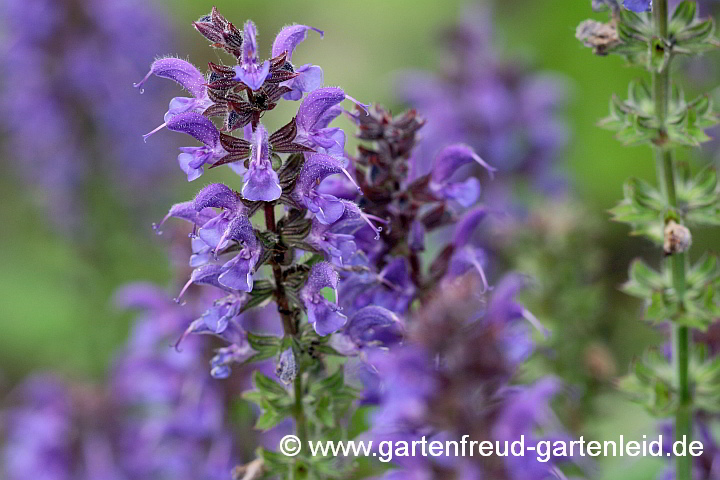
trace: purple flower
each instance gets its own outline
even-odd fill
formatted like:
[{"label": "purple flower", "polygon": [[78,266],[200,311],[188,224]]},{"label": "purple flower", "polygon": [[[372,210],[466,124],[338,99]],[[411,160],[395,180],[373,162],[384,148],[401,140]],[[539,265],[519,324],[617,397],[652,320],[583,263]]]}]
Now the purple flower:
[{"label": "purple flower", "polygon": [[197,180],[204,172],[203,167],[206,163],[211,165],[227,154],[220,142],[220,133],[211,121],[199,113],[191,112],[176,114],[166,123],[169,130],[185,133],[193,137],[205,145],[198,147],[181,147],[182,153],[178,155],[178,162],[181,168],[187,175],[188,181]]},{"label": "purple flower", "polygon": [[482,282],[483,288],[480,293],[493,289],[489,285],[485,272],[488,262],[487,254],[483,248],[475,247],[470,244],[473,233],[479,224],[487,215],[487,208],[480,206],[468,211],[457,224],[453,237],[453,243],[454,251],[448,268],[447,275],[448,279],[453,279],[462,276],[469,270],[473,269],[477,271]]},{"label": "purple flower", "polygon": [[641,12],[650,11],[652,4],[652,0],[623,0],[623,4],[626,8],[635,12]]},{"label": "purple flower", "polygon": [[367,306],[357,311],[351,316],[342,331],[332,339],[333,343],[337,350],[346,355],[355,355],[362,351],[369,349],[391,347],[399,343],[404,335],[404,325],[396,314],[382,307],[376,306]]},{"label": "purple flower", "polygon": [[[322,68],[316,65],[306,64],[293,69],[298,76],[280,85],[285,85],[293,90],[287,93],[282,97],[288,100],[300,100],[304,93],[311,92],[322,86],[323,82],[323,72]],[[313,30],[319,33],[322,39],[324,35],[323,31],[315,28],[303,25],[291,25],[283,28],[276,37],[272,49],[272,56],[277,57],[286,52],[286,61],[291,62],[293,52],[297,45],[306,39],[309,31]]]},{"label": "purple flower", "polygon": [[279,32],[274,41],[272,48],[272,56],[276,57],[286,52],[286,59],[290,62],[295,48],[307,38],[308,32],[312,30],[320,34],[321,38],[324,36],[324,32],[316,28],[303,25],[297,25],[286,26]]},{"label": "purple flower", "polygon": [[318,335],[325,336],[337,331],[347,323],[347,317],[339,312],[340,308],[337,304],[329,301],[323,296],[322,289],[327,288],[333,289],[337,301],[337,287],[339,279],[338,275],[331,264],[326,262],[320,262],[312,266],[305,286],[301,291],[300,296],[304,303],[307,310],[308,320],[313,326]]},{"label": "purple flower", "polygon": [[[180,218],[192,221],[198,229],[193,244],[193,256],[190,261],[194,265],[200,265],[222,254],[232,244],[239,247],[235,256],[221,266],[212,264],[197,268],[181,292],[181,296],[192,283],[201,283],[210,284],[222,289],[249,292],[253,286],[253,274],[263,248],[255,236],[254,230],[239,196],[228,187],[222,184],[217,183],[209,185],[199,192],[192,203],[194,209],[198,213],[197,217],[187,214],[187,204],[173,207]],[[213,215],[211,208],[222,209],[219,213]],[[195,223],[196,220],[202,221],[202,224]]]},{"label": "purple flower", "polygon": [[245,183],[242,190],[243,197],[248,200],[255,201],[273,201],[281,197],[282,191],[280,186],[277,173],[273,170],[270,158],[270,148],[268,140],[268,133],[263,125],[259,124],[252,137],[252,144],[251,155],[248,172],[244,175]]},{"label": "purple flower", "polygon": [[373,224],[369,217],[363,213],[357,205],[352,202],[341,200],[344,206],[344,211],[340,218],[332,224],[322,223],[317,217],[313,219],[311,230],[304,241],[312,247],[326,255],[326,260],[340,266],[347,264],[357,251],[354,234],[362,227],[368,225],[377,233],[382,229]]},{"label": "purple flower", "polygon": [[3,457],[4,477],[8,480],[22,480],[30,478],[42,480],[70,480],[73,476],[71,435],[72,431],[70,393],[65,385],[55,377],[37,375],[29,378],[16,391],[24,404],[6,412],[7,417],[4,423],[6,435],[2,453]]},{"label": "purple flower", "polygon": [[487,170],[491,177],[496,170],[485,162],[468,145],[458,144],[446,147],[436,155],[431,175],[430,189],[441,198],[454,200],[464,207],[469,207],[477,201],[480,193],[480,183],[475,177],[470,177],[463,181],[451,181],[458,169],[463,166],[470,163],[477,163]]},{"label": "purple flower", "polygon": [[264,61],[260,67],[258,67],[257,50],[258,49],[256,37],[256,26],[252,21],[248,20],[244,26],[243,34],[242,57],[241,64],[235,67],[235,79],[242,82],[254,91],[259,90],[264,83],[270,72],[270,60]]},{"label": "purple flower", "polygon": [[404,314],[410,305],[416,292],[416,288],[412,280],[407,260],[401,256],[391,260],[379,273],[355,274],[344,280],[341,285],[341,291],[344,301],[343,306],[350,311],[370,305],[380,306],[399,314]]},{"label": "purple flower", "polygon": [[295,186],[291,196],[298,204],[314,213],[319,222],[328,225],[337,221],[343,214],[345,210],[344,202],[332,195],[317,192],[316,188],[326,177],[344,172],[344,168],[340,161],[328,155],[317,153],[305,153],[305,162],[297,178]]},{"label": "purple flower", "polygon": [[315,89],[304,99],[298,110],[296,119],[297,127],[297,142],[336,157],[344,157],[345,135],[341,128],[330,128],[329,124],[344,111],[339,105],[343,100],[348,99],[365,110],[369,107],[348,96],[342,89],[335,87]]},{"label": "purple flower", "polygon": [[197,68],[188,62],[177,58],[170,57],[156,60],[152,65],[149,72],[141,81],[132,85],[137,88],[142,88],[151,75],[172,80],[179,84],[193,96],[192,98],[184,97],[176,97],[172,99],[164,119],[166,123],[175,115],[187,112],[202,112],[213,104],[208,96],[205,77]]}]

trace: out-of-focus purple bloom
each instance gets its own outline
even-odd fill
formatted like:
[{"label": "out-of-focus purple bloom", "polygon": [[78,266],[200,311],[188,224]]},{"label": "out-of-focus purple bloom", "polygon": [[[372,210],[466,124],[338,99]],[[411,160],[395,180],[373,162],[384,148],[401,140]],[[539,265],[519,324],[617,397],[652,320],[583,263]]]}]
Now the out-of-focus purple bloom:
[{"label": "out-of-focus purple bloom", "polygon": [[[478,308],[482,303],[477,295],[478,280],[473,277],[467,277],[450,284],[441,286],[433,300],[417,311],[408,323],[408,330],[402,345],[386,350],[374,349],[367,356],[372,374],[363,382],[371,388],[370,397],[379,405],[373,417],[370,437],[376,440],[413,441],[423,436],[440,440],[460,440],[463,435],[500,442],[515,442],[524,434],[528,443],[535,445],[541,440],[570,440],[565,432],[559,429],[549,405],[550,399],[558,392],[560,385],[555,378],[543,378],[529,386],[510,386],[510,381],[517,367],[516,359],[506,343],[508,324],[498,325],[491,320],[489,309]],[[522,457],[509,457],[503,462],[485,462],[467,458],[462,462],[452,458],[393,458],[401,468],[382,478],[505,478],[513,480],[543,480],[553,477],[558,461],[542,462],[533,454]],[[495,316],[500,316],[499,309],[517,307],[499,298],[493,310]]]},{"label": "out-of-focus purple bloom", "polygon": [[347,317],[339,312],[340,306],[326,299],[323,295],[322,290],[327,287],[333,290],[337,300],[337,289],[339,278],[337,273],[331,264],[326,262],[320,262],[312,266],[305,286],[301,291],[300,296],[306,307],[309,321],[319,335],[325,336],[337,331],[347,322]]},{"label": "out-of-focus purple bloom", "polygon": [[416,288],[412,280],[409,266],[405,258],[399,257],[389,262],[379,273],[357,274],[351,276],[341,284],[340,292],[343,299],[341,304],[351,312],[363,307],[370,305],[380,306],[399,314],[404,314],[409,307],[415,294]]},{"label": "out-of-focus purple bloom", "polygon": [[477,202],[480,194],[480,184],[477,178],[471,177],[459,182],[451,181],[460,167],[473,162],[479,164],[489,172],[491,176],[496,169],[485,163],[468,145],[451,145],[440,151],[435,158],[431,176],[430,189],[441,198],[454,200],[464,207],[468,207]]},{"label": "out-of-focus purple bloom", "polygon": [[[166,164],[157,160],[177,144],[168,138],[147,147],[139,138],[153,126],[150,113],[163,107],[164,100],[139,96],[130,85],[145,73],[147,65],[158,52],[167,50],[172,36],[167,18],[156,5],[141,1],[83,0],[75,2],[42,0],[31,2],[10,0],[0,3],[0,20],[4,47],[0,55],[0,82],[3,86],[0,98],[2,149],[26,182],[34,187],[32,195],[49,214],[49,218],[63,231],[77,237],[88,237],[92,232],[87,220],[85,192],[90,191],[89,182],[103,181],[109,188],[102,189],[105,194],[117,196],[118,202],[135,204],[135,211],[147,211],[147,204],[167,194],[167,189],[155,183],[166,170]],[[32,71],[44,73],[40,75],[27,75]],[[42,125],[42,133],[38,134],[37,125]],[[169,94],[169,85],[161,87]]]},{"label": "out-of-focus purple bloom", "polygon": [[351,316],[342,331],[332,337],[332,341],[337,350],[346,355],[355,355],[368,349],[392,347],[400,342],[404,335],[404,325],[396,314],[382,307],[371,305],[358,310]]},{"label": "out-of-focus purple bloom", "polygon": [[281,196],[282,190],[280,186],[277,173],[273,170],[270,158],[270,148],[268,140],[268,134],[264,126],[260,124],[253,134],[251,156],[248,171],[245,175],[245,183],[242,190],[242,194],[245,199],[253,201],[272,201],[277,199]]},{"label": "out-of-focus purple bloom", "polygon": [[[427,119],[418,148],[413,152],[411,178],[419,178],[441,165],[431,161],[447,144],[464,143],[475,149],[480,158],[488,159],[503,175],[487,187],[485,197],[487,202],[497,206],[504,193],[511,189],[511,181],[528,179],[539,193],[551,195],[564,193],[563,182],[555,167],[567,142],[567,129],[562,112],[568,89],[564,79],[531,71],[516,62],[506,62],[496,53],[492,44],[492,24],[490,9],[476,4],[465,9],[460,20],[445,36],[445,68],[438,74],[423,72],[409,72],[399,76],[398,85],[401,96],[422,115]],[[448,194],[455,196],[476,188],[470,182],[464,189],[459,185]]]},{"label": "out-of-focus purple bloom", "polygon": [[4,478],[8,480],[23,480],[31,478],[42,480],[70,480],[73,476],[73,469],[71,443],[72,425],[70,393],[60,380],[54,377],[38,375],[27,379],[16,392],[22,404],[8,411],[4,420],[6,435],[3,451]]}]

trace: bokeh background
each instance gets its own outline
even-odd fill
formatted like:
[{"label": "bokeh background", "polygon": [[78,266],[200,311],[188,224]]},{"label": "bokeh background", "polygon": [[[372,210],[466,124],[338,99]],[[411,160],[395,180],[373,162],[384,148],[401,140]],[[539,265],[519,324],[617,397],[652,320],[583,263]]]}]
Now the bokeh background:
[{"label": "bokeh background", "polygon": [[[98,1],[97,23],[109,23],[107,31],[86,30],[76,39],[57,39],[53,63],[66,55],[69,62],[49,68],[35,68],[32,45],[14,41],[16,31],[51,29],[53,23],[85,21],[74,18],[48,18],[47,24],[23,24],[23,9],[44,8],[42,0],[1,0],[0,48],[2,105],[0,205],[0,392],[6,392],[30,372],[50,369],[68,377],[101,381],[117,348],[126,340],[131,318],[116,310],[109,299],[116,288],[127,281],[146,280],[166,284],[171,276],[166,237],[155,235],[150,225],[164,216],[169,204],[189,198],[201,184],[188,184],[176,164],[176,137],[165,130],[144,143],[140,135],[160,124],[165,101],[179,92],[175,86],[153,78],[142,96],[131,84],[142,78],[155,55],[178,54],[200,65],[217,58],[189,24],[216,5],[226,17],[239,23],[251,17],[259,27],[261,49],[268,51],[275,32],[288,23],[301,23],[324,29],[326,38],[311,37],[296,53],[296,63],[314,62],[323,65],[326,85],[339,85],[361,101],[386,104],[395,112],[404,108],[397,94],[398,72],[409,69],[442,70],[443,51],[438,40],[442,31],[457,21],[465,1],[406,0],[314,1],[177,0],[154,3],[115,1]],[[602,259],[589,282],[596,289],[593,339],[585,339],[616,373],[623,373],[629,360],[659,336],[636,320],[641,306],[616,291],[633,256],[654,254],[654,249],[639,239],[628,239],[626,226],[609,223],[606,211],[621,198],[623,181],[631,175],[653,180],[654,166],[649,148],[623,148],[608,132],[596,127],[613,93],[623,94],[637,71],[626,68],[620,58],[597,59],[574,39],[575,25],[591,15],[589,0],[506,0],[483,3],[493,10],[493,42],[498,56],[515,60],[537,70],[564,76],[569,144],[558,163],[569,176],[573,204],[583,212],[568,229],[591,233],[591,243],[580,241],[572,255]],[[621,398],[605,383],[583,408],[577,431],[600,438],[616,438],[621,434],[636,438],[655,433],[653,423],[640,409]],[[603,478],[652,478],[662,465],[652,459],[604,459]],[[564,259],[549,254],[542,265],[527,259],[527,267],[536,277],[566,275],[572,284],[573,272],[553,271]],[[82,108],[61,108],[33,97],[38,83],[49,88],[68,105],[82,104]],[[696,251],[718,248],[717,230],[695,235]],[[681,157],[702,164],[713,152],[681,151]],[[76,137],[56,135],[52,122],[73,124]],[[44,144],[47,162],[26,158],[38,142]],[[75,42],[88,47],[76,58],[63,50]],[[571,406],[560,405],[560,415],[572,423]],[[225,175],[214,170],[201,180],[204,184]],[[94,138],[91,150],[83,146],[83,132]],[[77,190],[55,192],[63,182],[73,184]],[[530,368],[551,368],[553,361],[539,361]],[[552,316],[552,305],[539,306],[542,316]],[[685,85],[691,91],[702,83],[690,77]],[[17,131],[24,132],[24,142],[17,143]],[[22,32],[27,39],[43,32]],[[566,376],[582,375],[565,369]]]}]

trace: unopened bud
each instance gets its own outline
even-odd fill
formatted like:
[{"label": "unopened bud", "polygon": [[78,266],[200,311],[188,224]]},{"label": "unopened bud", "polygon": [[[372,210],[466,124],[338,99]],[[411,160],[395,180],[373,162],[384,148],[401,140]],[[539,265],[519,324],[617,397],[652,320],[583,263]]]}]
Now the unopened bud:
[{"label": "unopened bud", "polygon": [[297,372],[296,364],[293,352],[291,348],[288,348],[280,354],[276,367],[276,376],[286,385],[290,385],[295,379]]},{"label": "unopened bud", "polygon": [[689,229],[683,225],[679,224],[672,220],[670,220],[666,225],[664,232],[664,253],[667,255],[671,255],[677,253],[682,253],[688,250],[692,242],[692,237]]},{"label": "unopened bud", "polygon": [[585,46],[593,49],[593,53],[600,56],[605,56],[615,47],[621,43],[617,33],[615,21],[613,20],[608,23],[604,23],[593,20],[586,20],[579,24],[576,30],[576,38],[582,42]]}]

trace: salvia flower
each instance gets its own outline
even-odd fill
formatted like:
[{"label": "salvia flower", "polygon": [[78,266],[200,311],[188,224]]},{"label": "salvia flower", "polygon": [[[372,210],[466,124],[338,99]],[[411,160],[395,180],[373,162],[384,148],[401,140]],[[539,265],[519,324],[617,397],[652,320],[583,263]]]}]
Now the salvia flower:
[{"label": "salvia flower", "polygon": [[270,71],[270,60],[266,60],[258,67],[257,50],[256,29],[255,24],[251,21],[247,21],[244,26],[243,32],[242,63],[235,68],[236,75],[235,79],[242,82],[254,91],[259,89],[264,83]]},{"label": "salvia flower", "polygon": [[324,179],[331,175],[343,173],[344,169],[342,162],[328,155],[317,153],[305,153],[305,161],[296,181],[295,188],[291,196],[298,204],[315,214],[318,221],[324,224],[331,224],[339,220],[345,211],[345,205],[343,201],[332,195],[318,192],[317,188]]},{"label": "salvia flower", "polygon": [[156,60],[151,66],[150,71],[141,81],[134,84],[136,88],[142,89],[151,75],[172,80],[179,84],[193,96],[189,97],[176,97],[171,100],[164,119],[166,123],[175,115],[187,112],[202,112],[213,104],[208,96],[205,77],[195,66],[188,62],[177,58],[170,57]]},{"label": "salvia flower", "polygon": [[270,148],[268,138],[268,134],[264,126],[259,124],[253,135],[251,154],[248,171],[245,177],[245,183],[242,190],[242,194],[245,199],[252,201],[271,201],[276,200],[281,196],[282,190],[280,186],[277,173],[273,170],[270,158]]},{"label": "salvia flower", "polygon": [[340,306],[324,297],[322,290],[328,288],[334,292],[337,302],[337,289],[339,277],[333,266],[326,262],[321,262],[314,265],[311,269],[305,286],[300,294],[308,313],[308,320],[313,326],[318,335],[324,336],[337,331],[347,323],[347,317],[340,312]]},{"label": "salvia flower", "polygon": [[226,156],[227,154],[220,142],[220,133],[211,121],[199,113],[189,112],[175,115],[166,123],[169,130],[185,133],[204,144],[200,147],[184,147],[180,149],[182,153],[178,157],[178,162],[181,168],[187,174],[188,182],[197,179],[204,173],[204,165],[208,164],[212,165],[218,160]]}]

